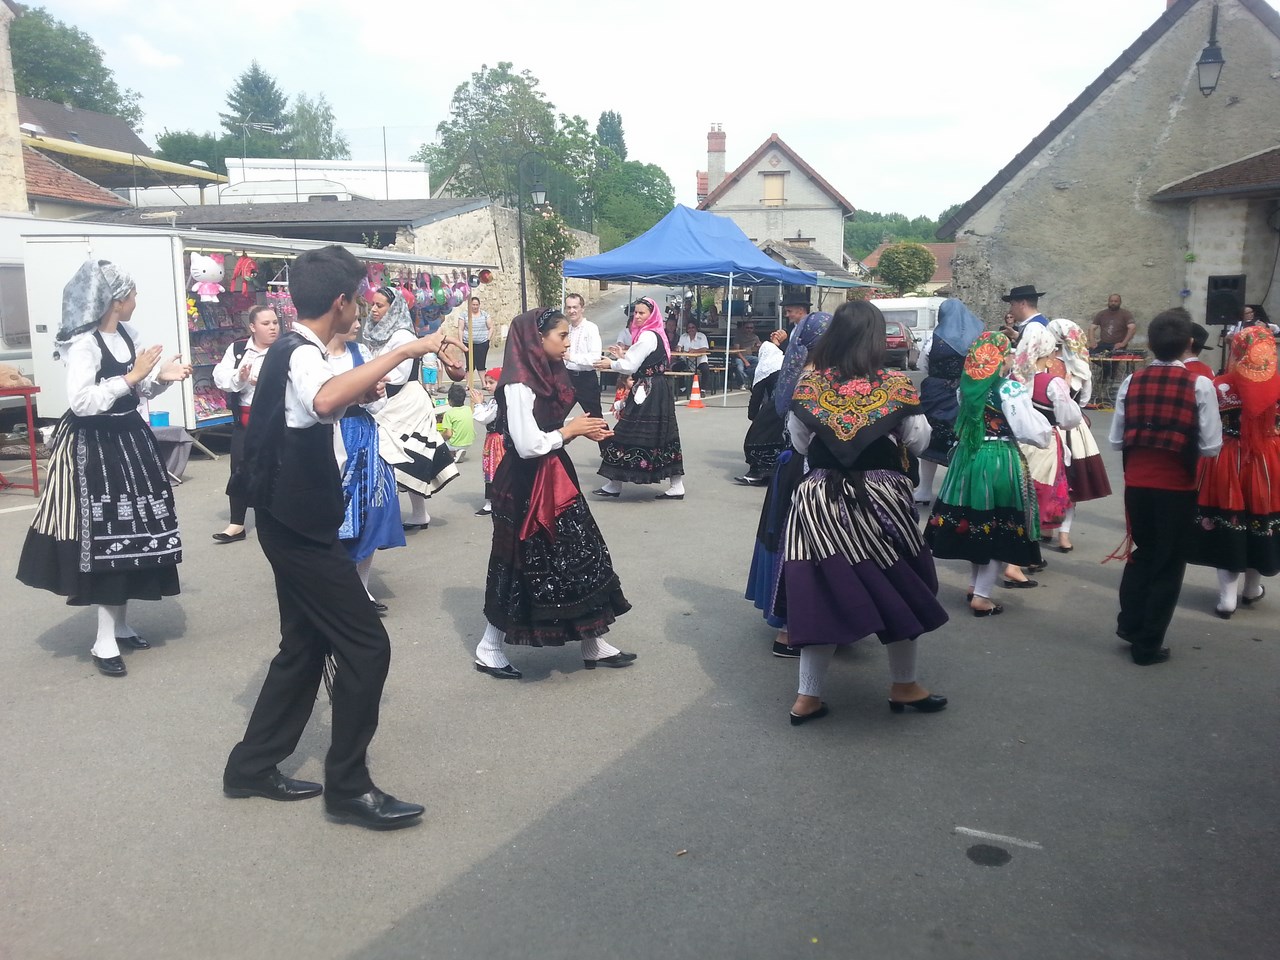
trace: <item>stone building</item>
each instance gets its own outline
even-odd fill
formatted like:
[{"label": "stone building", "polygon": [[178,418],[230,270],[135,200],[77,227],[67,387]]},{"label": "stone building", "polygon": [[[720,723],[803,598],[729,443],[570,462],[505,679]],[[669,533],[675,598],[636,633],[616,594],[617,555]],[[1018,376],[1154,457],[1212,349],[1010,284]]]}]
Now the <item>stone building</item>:
[{"label": "stone building", "polygon": [[[956,235],[953,290],[991,323],[1004,314],[1000,295],[1016,284],[1034,283],[1049,294],[1040,303],[1046,315],[1087,319],[1104,306],[1108,294],[1118,291],[1139,321],[1139,337],[1152,315],[1183,303],[1199,321],[1205,318],[1211,276],[1217,271],[1241,278],[1248,302],[1264,302],[1273,315],[1280,312],[1280,296],[1270,284],[1280,236],[1274,216],[1280,185],[1273,176],[1269,193],[1242,182],[1237,162],[1280,145],[1280,15],[1263,0],[1171,0],[1162,14],[1097,79],[938,231],[938,237]],[[1216,89],[1206,97],[1198,87],[1196,63],[1207,44],[1215,8],[1218,40],[1226,64]],[[1211,170],[1225,170],[1227,182],[1188,182]],[[1254,191],[1247,202],[1234,198],[1241,188]]]},{"label": "stone building", "polygon": [[17,12],[16,5],[6,0],[0,6],[0,212],[27,211],[27,196],[23,152],[17,120],[18,114],[15,80],[9,37],[10,28]]}]

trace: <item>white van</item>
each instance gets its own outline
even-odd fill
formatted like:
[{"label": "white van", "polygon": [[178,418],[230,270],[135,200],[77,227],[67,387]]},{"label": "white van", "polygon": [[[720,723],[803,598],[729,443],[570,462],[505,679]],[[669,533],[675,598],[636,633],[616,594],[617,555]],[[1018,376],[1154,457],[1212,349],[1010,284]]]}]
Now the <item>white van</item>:
[{"label": "white van", "polygon": [[946,298],[938,297],[909,297],[901,298],[875,299],[871,301],[882,313],[886,320],[894,320],[904,323],[911,331],[917,343],[921,343],[930,336],[937,323],[939,307]]}]

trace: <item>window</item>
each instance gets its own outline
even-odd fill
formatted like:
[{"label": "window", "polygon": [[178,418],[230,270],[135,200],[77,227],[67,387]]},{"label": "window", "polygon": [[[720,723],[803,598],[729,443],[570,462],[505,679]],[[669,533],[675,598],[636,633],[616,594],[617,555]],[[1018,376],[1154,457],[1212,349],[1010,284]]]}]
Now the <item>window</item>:
[{"label": "window", "polygon": [[762,174],[763,180],[763,189],[762,204],[767,207],[779,207],[784,205],[785,200],[784,193],[785,173],[777,172],[766,172]]}]

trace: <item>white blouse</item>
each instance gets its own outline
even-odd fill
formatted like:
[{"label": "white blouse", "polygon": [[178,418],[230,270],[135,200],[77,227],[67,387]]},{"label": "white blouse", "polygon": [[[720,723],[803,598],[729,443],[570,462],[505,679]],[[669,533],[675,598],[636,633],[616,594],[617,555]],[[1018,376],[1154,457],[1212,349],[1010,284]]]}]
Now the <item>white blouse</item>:
[{"label": "white blouse", "polygon": [[1051,402],[1057,426],[1065,430],[1070,430],[1080,425],[1083,419],[1083,415],[1079,403],[1071,398],[1069,385],[1061,378],[1055,377],[1049,382],[1046,392]]},{"label": "white blouse", "polygon": [[524,459],[533,459],[547,454],[564,446],[564,440],[561,431],[543,432],[534,418],[535,395],[529,387],[523,384],[513,383],[504,387],[507,412],[507,427],[518,455]]},{"label": "white blouse", "polygon": [[498,407],[496,399],[490,398],[474,406],[473,415],[474,421],[481,424],[486,425],[493,423],[497,416],[498,412]]},{"label": "white blouse", "polygon": [[1053,428],[1048,419],[1035,409],[1031,393],[1023,383],[1007,378],[1002,384],[999,391],[1002,412],[1015,438],[1019,442],[1042,448],[1047,448],[1053,435]]},{"label": "white blouse", "polygon": [[645,359],[658,347],[658,340],[655,332],[651,330],[642,333],[628,349],[623,357],[611,361],[611,369],[629,375],[636,373],[640,369]]},{"label": "white blouse", "polygon": [[[68,373],[67,390],[70,409],[76,416],[89,416],[105,414],[116,401],[134,391],[141,398],[156,397],[170,385],[156,379],[168,358],[163,356],[147,377],[131,389],[124,376],[111,377],[95,383],[95,379],[101,366],[102,355],[92,330],[73,339],[65,351]],[[107,348],[116,360],[127,364],[130,350],[119,332],[101,333]],[[124,326],[134,345],[135,355],[143,349],[139,336],[131,327]]]},{"label": "white blouse", "polygon": [[[215,386],[227,393],[238,394],[242,407],[249,407],[256,391],[256,381],[259,376],[266,351],[258,349],[250,337],[240,361],[236,362],[234,351],[234,344],[229,345],[220,361],[214,368],[212,375]],[[252,364],[248,378],[241,378],[241,369],[246,362]]]},{"label": "white blouse", "polygon": [[[406,328],[393,333],[385,345],[378,350],[375,356],[381,357],[385,354],[417,339],[414,333]],[[412,372],[413,359],[409,358],[402,362],[386,375],[386,379],[389,385],[395,386],[407,383]],[[362,343],[362,350],[368,351]]]}]

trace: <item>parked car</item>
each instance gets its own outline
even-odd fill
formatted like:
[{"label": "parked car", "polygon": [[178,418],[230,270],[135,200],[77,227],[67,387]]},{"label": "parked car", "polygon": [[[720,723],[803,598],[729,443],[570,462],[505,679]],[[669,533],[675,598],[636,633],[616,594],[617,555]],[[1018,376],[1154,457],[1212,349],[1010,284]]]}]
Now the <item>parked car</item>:
[{"label": "parked car", "polygon": [[896,320],[905,323],[913,332],[918,342],[922,342],[929,336],[936,325],[938,308],[945,298],[939,297],[877,298],[872,301],[880,310],[887,321]]},{"label": "parked car", "polygon": [[912,330],[899,320],[885,320],[887,346],[886,357],[888,366],[914,370],[918,369],[919,347]]}]

